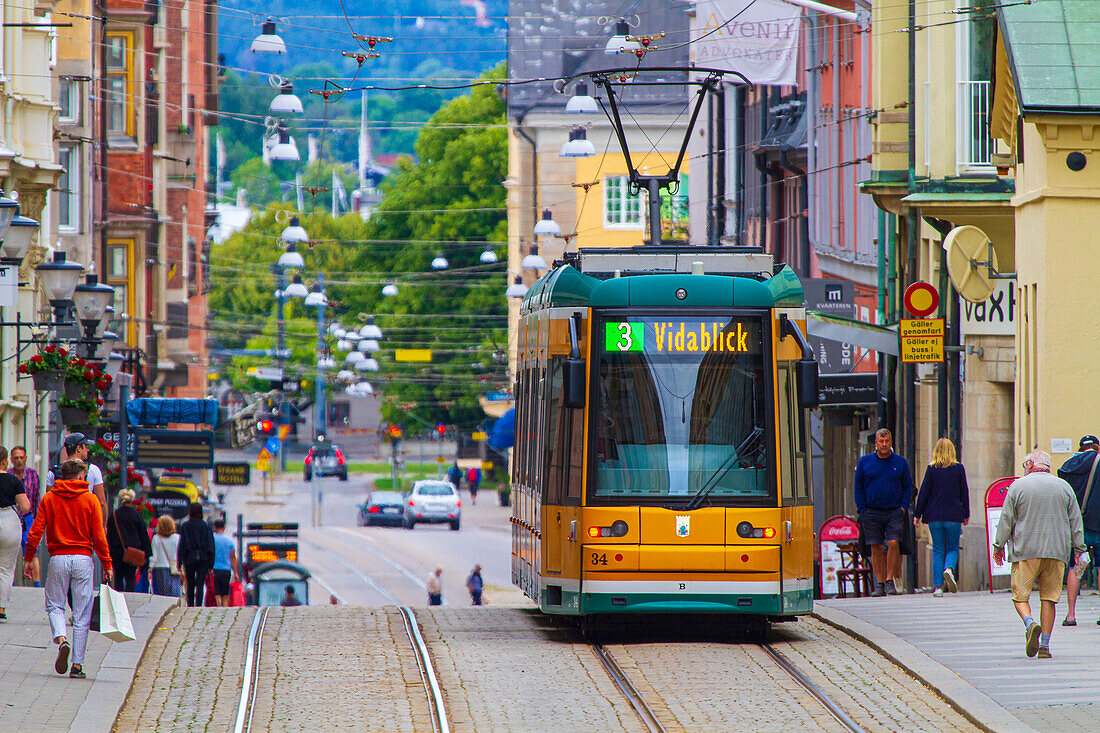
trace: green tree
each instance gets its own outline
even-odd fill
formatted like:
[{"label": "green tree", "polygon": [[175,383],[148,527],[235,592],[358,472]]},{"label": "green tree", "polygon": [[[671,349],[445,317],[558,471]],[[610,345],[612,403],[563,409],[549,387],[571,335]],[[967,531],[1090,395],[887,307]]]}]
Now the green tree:
[{"label": "green tree", "polygon": [[281,200],[281,189],[279,180],[271,167],[264,163],[262,157],[254,157],[249,159],[232,172],[230,179],[237,189],[244,189],[246,201],[253,206],[264,206]]}]

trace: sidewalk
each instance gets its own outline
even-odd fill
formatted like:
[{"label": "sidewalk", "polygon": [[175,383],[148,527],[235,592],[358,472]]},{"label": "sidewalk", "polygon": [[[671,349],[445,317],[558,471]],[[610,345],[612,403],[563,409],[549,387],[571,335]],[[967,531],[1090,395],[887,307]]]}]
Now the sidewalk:
[{"label": "sidewalk", "polygon": [[[1025,657],[1023,626],[1013,607],[1008,591],[947,594],[940,599],[924,594],[877,598],[816,600],[815,615],[871,644],[922,680],[977,723],[995,731],[1095,731],[1100,714],[1100,626],[1095,622],[1100,612],[1100,598],[1094,593],[1079,598],[1077,609],[1078,627],[1061,627],[1066,610],[1064,592],[1051,641],[1052,660]],[[1033,613],[1038,617],[1039,603],[1037,593],[1032,596]]]},{"label": "sidewalk", "polygon": [[0,688],[4,693],[0,706],[0,716],[4,730],[16,730],[29,732],[110,731],[129,689],[134,673],[150,635],[167,610],[176,604],[176,599],[140,594],[125,594],[136,634],[136,641],[117,644],[94,632],[90,634],[84,667],[89,677],[85,680],[72,680],[66,676],[57,675],[53,668],[56,653],[44,608],[43,589],[14,587],[7,608],[8,622],[0,625]]}]

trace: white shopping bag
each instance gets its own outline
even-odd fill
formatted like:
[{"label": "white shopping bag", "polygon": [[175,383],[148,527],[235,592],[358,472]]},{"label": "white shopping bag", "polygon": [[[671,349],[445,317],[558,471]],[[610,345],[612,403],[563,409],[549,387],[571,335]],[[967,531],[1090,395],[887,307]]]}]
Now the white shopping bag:
[{"label": "white shopping bag", "polygon": [[105,585],[101,586],[99,609],[99,620],[100,624],[99,633],[116,642],[135,641],[135,635],[125,599],[123,594]]}]

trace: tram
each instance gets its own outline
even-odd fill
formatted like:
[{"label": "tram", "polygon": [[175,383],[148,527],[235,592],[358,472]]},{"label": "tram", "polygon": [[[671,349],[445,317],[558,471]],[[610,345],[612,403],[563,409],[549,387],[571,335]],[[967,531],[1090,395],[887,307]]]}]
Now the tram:
[{"label": "tram", "polygon": [[808,437],[808,409],[817,402],[817,364],[803,334],[805,319],[803,291],[796,275],[786,266],[774,275],[771,256],[724,248],[642,248],[583,251],[570,255],[531,287],[521,303],[517,337],[516,430],[513,454],[512,579],[545,613],[593,618],[616,614],[683,613],[747,615],[759,621],[788,619],[812,611],[814,530]]}]

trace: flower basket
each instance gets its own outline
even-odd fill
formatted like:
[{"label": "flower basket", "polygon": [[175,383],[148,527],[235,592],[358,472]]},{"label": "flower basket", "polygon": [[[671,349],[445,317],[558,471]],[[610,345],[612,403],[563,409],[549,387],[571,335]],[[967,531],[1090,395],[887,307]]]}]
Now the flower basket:
[{"label": "flower basket", "polygon": [[91,393],[90,383],[82,381],[75,381],[69,378],[64,385],[64,393],[67,398],[77,400],[82,399]]},{"label": "flower basket", "polygon": [[92,411],[85,409],[76,407],[64,406],[60,406],[59,409],[63,423],[67,426],[75,426],[77,425],[86,426],[89,420]]},{"label": "flower basket", "polygon": [[36,372],[31,375],[35,391],[60,391],[65,385],[65,373],[61,370],[46,370]]}]

